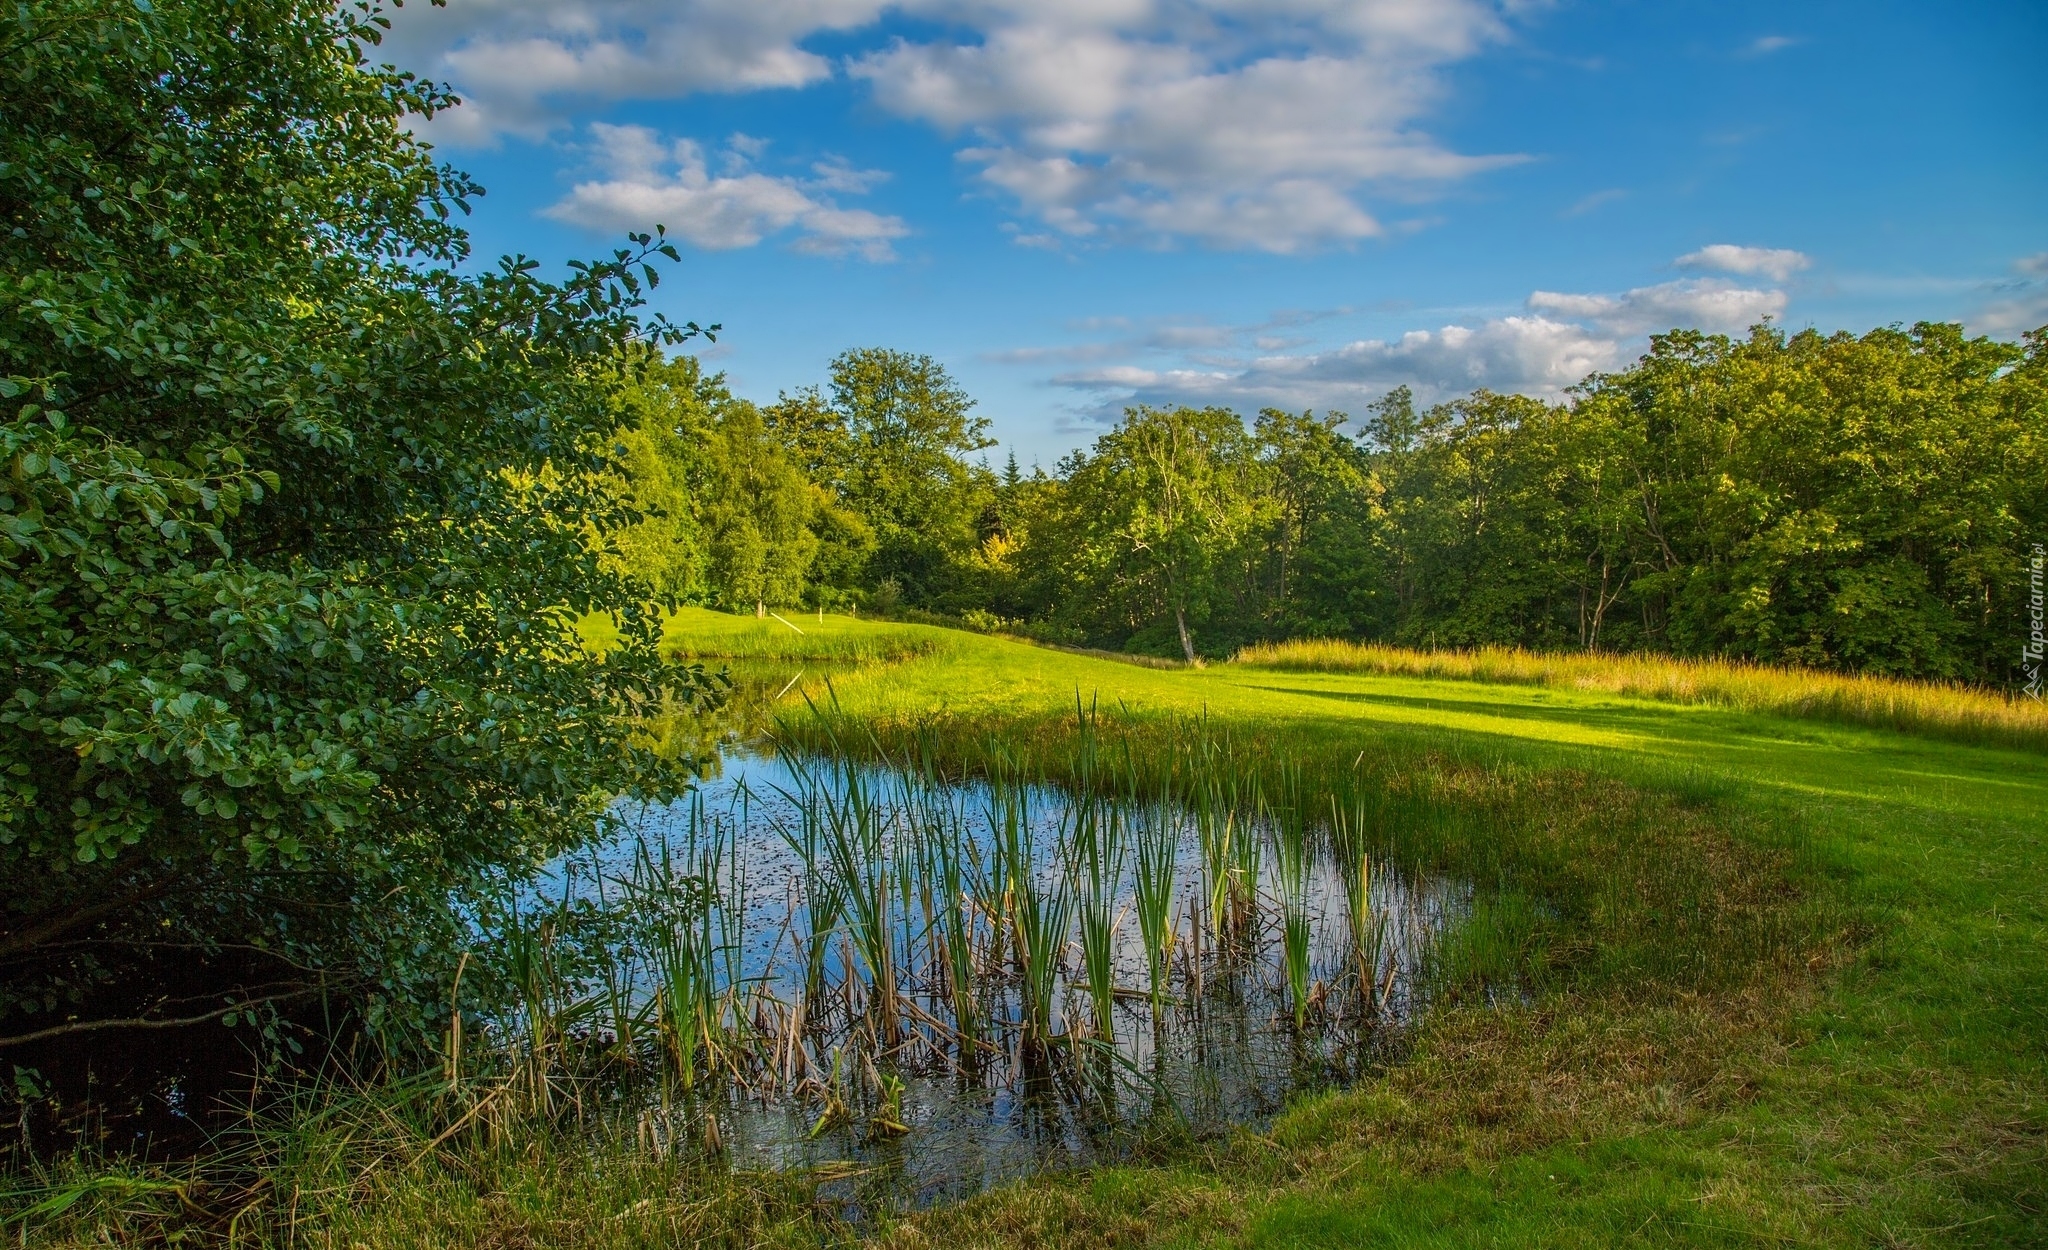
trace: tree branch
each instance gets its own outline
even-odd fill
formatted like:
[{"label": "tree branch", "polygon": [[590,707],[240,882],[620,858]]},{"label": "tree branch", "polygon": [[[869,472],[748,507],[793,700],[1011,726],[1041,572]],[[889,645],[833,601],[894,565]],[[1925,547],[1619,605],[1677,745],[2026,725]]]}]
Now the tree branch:
[{"label": "tree branch", "polygon": [[153,899],[168,891],[175,882],[170,877],[162,879],[97,904],[90,905],[30,926],[25,930],[0,938],[0,960],[29,951],[70,930],[109,914]]},{"label": "tree branch", "polygon": [[113,1028],[154,1029],[182,1027],[206,1022],[259,1003],[275,1003],[319,992],[316,987],[307,987],[290,992],[264,996],[227,1005],[200,1015],[166,1019],[136,1018],[70,1022],[25,1034],[0,1039],[0,1049],[66,1035]]}]

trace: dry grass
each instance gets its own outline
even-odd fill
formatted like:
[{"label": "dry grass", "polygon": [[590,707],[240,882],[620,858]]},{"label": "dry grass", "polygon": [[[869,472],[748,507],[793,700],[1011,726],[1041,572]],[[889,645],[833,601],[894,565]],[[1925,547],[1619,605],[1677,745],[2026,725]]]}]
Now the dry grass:
[{"label": "dry grass", "polygon": [[1724,660],[1638,655],[1540,653],[1496,646],[1469,650],[1424,651],[1335,640],[1304,640],[1247,647],[1232,662],[1281,670],[1360,673],[1542,686],[1731,708],[1742,711],[1871,726],[1972,743],[2048,751],[2048,703],[1957,684],[1841,674]]}]

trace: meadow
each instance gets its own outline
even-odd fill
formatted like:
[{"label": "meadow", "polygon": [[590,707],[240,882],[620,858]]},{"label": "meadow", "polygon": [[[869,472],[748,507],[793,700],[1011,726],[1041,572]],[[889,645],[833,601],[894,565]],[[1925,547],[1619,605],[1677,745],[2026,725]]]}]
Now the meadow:
[{"label": "meadow", "polygon": [[[785,751],[920,759],[960,775],[1016,767],[1079,791],[1094,785],[1077,734],[1146,764],[1120,784],[1134,794],[1177,783],[1197,741],[1228,752],[1228,773],[1247,785],[1376,797],[1361,824],[1391,863],[1458,872],[1476,884],[1472,914],[1442,942],[1432,1008],[1415,1019],[1394,1061],[1348,1089],[1302,1099],[1270,1123],[1215,1135],[1148,1138],[1121,1163],[1045,1174],[927,1210],[854,1216],[842,1174],[732,1170],[701,1150],[657,1150],[619,1130],[483,1132],[411,1090],[332,1096],[271,1135],[249,1191],[248,1235],[320,1246],[766,1244],[998,1245],[2041,1244],[2048,1241],[2048,894],[2039,871],[2048,764],[2037,751],[1960,741],[1951,722],[1930,735],[1691,697],[1623,671],[1604,683],[1580,660],[1569,683],[1377,652],[1371,664],[1303,664],[1267,652],[1204,668],[1167,670],[932,627],[810,617],[781,622],[685,610],[667,630],[677,659],[777,661],[791,670],[777,695]],[[18,1227],[57,1244],[162,1228],[193,1181],[155,1172],[61,1174],[44,1180],[73,1204]]]},{"label": "meadow", "polygon": [[[446,87],[380,63],[387,16],[329,0],[243,0],[232,23],[198,0],[48,0],[13,11],[0,182],[23,224],[1,235],[0,450],[0,646],[11,674],[0,716],[0,1231],[21,1245],[564,1246],[674,1245],[2039,1244],[2043,1236],[2043,719],[2037,705],[1996,698],[2041,573],[2048,332],[2002,340],[1905,318],[1867,333],[1673,330],[1554,401],[1482,389],[1433,403],[1351,388],[1360,415],[1137,405],[1045,473],[985,461],[995,429],[938,358],[897,346],[851,346],[818,379],[757,405],[687,351],[723,325],[650,293],[695,233],[645,223],[597,259],[481,257],[461,224],[481,190],[415,124],[459,103]],[[929,1113],[954,1092],[1075,1150],[985,1169]],[[1943,680],[1890,681],[1619,654],[1662,651]],[[909,1162],[957,1156],[958,1187],[900,1186]],[[1207,1097],[1232,1046],[1256,1098]],[[1279,641],[1308,635],[1396,641],[1430,651]]]}]

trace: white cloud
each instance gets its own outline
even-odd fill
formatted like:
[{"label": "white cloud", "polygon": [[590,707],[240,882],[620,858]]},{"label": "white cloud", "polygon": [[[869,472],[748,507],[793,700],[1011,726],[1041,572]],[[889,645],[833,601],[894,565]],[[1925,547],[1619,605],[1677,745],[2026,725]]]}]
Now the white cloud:
[{"label": "white cloud", "polygon": [[2012,264],[2015,277],[1992,285],[1992,297],[1970,321],[1971,328],[1990,334],[2011,337],[2048,325],[2048,251],[2021,258]]},{"label": "white cloud", "polygon": [[1812,259],[1799,251],[1724,244],[1713,244],[1679,257],[1674,263],[1683,267],[1701,268],[1746,275],[1763,275],[1780,282],[1786,281],[1792,274],[1810,267]]},{"label": "white cloud", "polygon": [[1676,328],[1696,328],[1714,332],[1736,333],[1767,317],[1780,317],[1788,301],[1784,291],[1744,288],[1724,280],[1700,279],[1670,282],[1614,294],[1570,294],[1540,291],[1530,294],[1528,308],[1539,313],[1551,313],[1590,324],[1609,334],[1626,337]]},{"label": "white cloud", "polygon": [[[1589,374],[1621,368],[1645,347],[1645,334],[1678,327],[1737,333],[1765,317],[1781,314],[1787,301],[1783,291],[1743,289],[1719,280],[1691,280],[1608,294],[1531,293],[1527,315],[1498,316],[1380,339],[1363,339],[1302,353],[1262,347],[1270,323],[1233,329],[1229,344],[1205,334],[1202,352],[1151,367],[1132,360],[1171,352],[1172,339],[1158,332],[1106,342],[1007,354],[1012,363],[1068,362],[1077,366],[1050,381],[1087,396],[1086,419],[1111,421],[1126,404],[1224,404],[1247,410],[1270,406],[1355,412],[1396,385],[1407,385],[1422,403],[1438,402],[1481,388],[1557,399]],[[1239,343],[1253,350],[1227,351]]]},{"label": "white cloud", "polygon": [[[1070,239],[1197,240],[1218,246],[1291,253],[1375,237],[1387,229],[1363,201],[1375,193],[1415,194],[1521,158],[1458,154],[1419,128],[1444,91],[1443,70],[1508,35],[1505,14],[1525,6],[1514,0],[903,0],[475,0],[445,9],[403,12],[389,46],[397,62],[453,84],[468,102],[431,124],[437,139],[485,144],[506,133],[535,138],[559,131],[576,103],[807,86],[842,72],[868,84],[881,108],[966,136],[960,154],[987,187],[1044,228],[1018,237],[1038,246],[1046,233]],[[888,10],[927,20],[945,35],[901,40],[836,63],[804,46],[810,36],[868,28]]]},{"label": "white cloud", "polygon": [[1801,38],[1781,35],[1765,35],[1757,38],[1748,45],[1746,51],[1752,55],[1761,56],[1768,55],[1797,45],[1805,41]]},{"label": "white cloud", "polygon": [[1359,200],[1369,191],[1444,184],[1520,158],[1461,155],[1415,128],[1441,94],[1440,69],[1506,34],[1496,10],[1473,0],[1418,4],[1409,0],[1273,5],[1221,2],[1181,5],[1128,0],[1120,4],[1025,4],[987,12],[979,42],[898,42],[854,61],[849,72],[870,82],[880,106],[977,139],[959,152],[987,185],[1057,232],[1077,238],[1193,239],[1220,246],[1290,253],[1379,236],[1386,228]]},{"label": "white cloud", "polygon": [[645,230],[662,223],[672,236],[706,249],[721,250],[755,245],[771,234],[794,229],[796,249],[825,254],[853,254],[874,262],[894,259],[892,241],[909,233],[900,218],[840,206],[826,196],[830,193],[864,193],[886,176],[833,161],[813,165],[814,179],[777,177],[750,169],[764,145],[743,136],[720,154],[721,175],[711,175],[703,148],[689,139],[667,142],[646,127],[594,124],[591,128],[597,160],[608,176],[577,184],[566,197],[544,211],[551,218],[602,231]]},{"label": "white cloud", "polygon": [[1571,323],[1538,316],[1512,316],[1488,320],[1473,328],[1458,325],[1409,332],[1393,340],[1363,339],[1320,352],[1255,356],[1236,368],[1154,369],[1120,365],[1073,371],[1053,378],[1055,385],[1088,393],[1097,401],[1097,417],[1110,417],[1128,403],[1231,405],[1244,410],[1269,406],[1355,411],[1396,385],[1407,385],[1426,403],[1482,389],[1555,397],[1593,371],[1611,369],[1621,362],[1621,346],[1615,338]]},{"label": "white cloud", "polygon": [[886,7],[881,0],[469,0],[440,8],[421,5],[398,11],[381,55],[424,76],[453,83],[466,102],[430,124],[437,140],[485,145],[508,133],[534,139],[564,128],[562,101],[677,98],[694,93],[802,87],[831,77],[832,62],[801,47],[801,40],[820,32],[858,28],[872,22]]}]

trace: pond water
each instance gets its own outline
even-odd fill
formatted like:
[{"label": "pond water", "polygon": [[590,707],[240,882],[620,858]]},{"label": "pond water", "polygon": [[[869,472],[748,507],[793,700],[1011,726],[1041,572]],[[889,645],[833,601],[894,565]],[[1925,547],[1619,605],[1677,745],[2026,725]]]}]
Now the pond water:
[{"label": "pond water", "polygon": [[1421,1002],[1432,936],[1470,907],[1468,885],[1412,877],[1349,845],[1341,831],[1210,803],[1079,797],[1045,785],[944,782],[892,769],[775,756],[728,744],[722,773],[670,806],[621,805],[616,835],[558,869],[546,890],[602,903],[643,923],[608,978],[623,989],[620,1029],[660,1033],[672,1073],[641,1114],[642,1133],[692,1151],[712,1143],[738,1166],[812,1169],[856,1209],[903,1208],[953,1198],[1038,1170],[1118,1157],[1154,1135],[1203,1136],[1266,1120],[1300,1093],[1349,1083],[1390,1058]]}]

